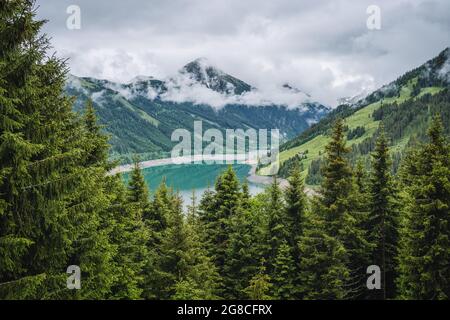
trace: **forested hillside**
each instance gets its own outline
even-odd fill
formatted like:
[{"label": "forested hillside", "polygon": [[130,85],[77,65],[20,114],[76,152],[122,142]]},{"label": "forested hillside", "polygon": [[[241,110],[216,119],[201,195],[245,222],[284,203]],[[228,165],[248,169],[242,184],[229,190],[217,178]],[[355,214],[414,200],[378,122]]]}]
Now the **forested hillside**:
[{"label": "forested hillside", "polygon": [[[72,112],[74,101],[63,94],[68,70],[64,61],[46,54],[49,42],[38,34],[44,22],[35,20],[33,0],[0,1],[0,299],[255,299],[331,299],[435,299],[448,300],[450,296],[450,145],[447,137],[448,125],[441,120],[448,115],[448,93],[446,89],[410,102],[424,118],[414,117],[409,123],[407,105],[382,104],[371,117],[385,120],[385,126],[376,123],[376,139],[365,171],[361,162],[352,166],[347,127],[341,118],[333,122],[323,153],[322,178],[316,196],[305,195],[304,181],[298,166],[289,171],[288,187],[282,189],[275,178],[264,193],[251,197],[247,184],[239,182],[231,166],[217,178],[215,185],[198,199],[194,193],[188,211],[183,213],[181,197],[163,183],[150,195],[137,161],[126,185],[120,174],[112,175],[108,139],[98,122],[94,106],[88,100],[82,114]],[[417,142],[411,142],[398,164],[398,175],[392,175],[395,148],[389,146],[388,135],[399,136],[410,124],[427,129]],[[81,272],[79,288],[70,288],[67,270],[69,266],[79,267]],[[380,280],[378,289],[368,286],[369,266],[378,267]],[[352,129],[351,137],[363,137],[366,131]],[[419,112],[420,106],[426,103],[431,109]],[[397,109],[405,114],[396,120]]]},{"label": "forested hillside", "polygon": [[[431,119],[431,114],[440,113],[442,117],[447,135],[450,121],[449,104],[449,78],[450,50],[447,48],[436,57],[413,71],[409,72],[390,84],[385,86],[371,94],[354,105],[343,105],[330,112],[327,116],[297,137],[281,146],[280,159],[282,163],[279,174],[285,178],[294,164],[300,161],[306,181],[309,185],[318,185],[321,180],[320,168],[323,158],[324,147],[329,140],[332,123],[339,118],[343,118],[345,122],[346,137],[352,149],[350,157],[353,164],[360,158],[368,167],[368,154],[373,151],[380,123],[385,127],[389,142],[395,153],[395,170],[398,166],[398,162],[408,143],[420,140],[425,136],[427,125]],[[262,174],[266,173],[261,169]]]}]

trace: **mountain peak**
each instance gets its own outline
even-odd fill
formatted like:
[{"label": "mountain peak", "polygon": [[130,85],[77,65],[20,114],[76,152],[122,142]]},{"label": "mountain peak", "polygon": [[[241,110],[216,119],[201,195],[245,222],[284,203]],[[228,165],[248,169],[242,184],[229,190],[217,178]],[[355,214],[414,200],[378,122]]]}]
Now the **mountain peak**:
[{"label": "mountain peak", "polygon": [[180,71],[182,73],[190,73],[194,71],[198,71],[207,69],[208,68],[213,68],[212,63],[205,57],[200,57],[194,60],[193,60],[185,65],[184,65]]},{"label": "mountain peak", "polygon": [[180,71],[181,74],[188,76],[191,80],[219,93],[239,95],[245,92],[251,91],[251,86],[243,81],[232,76],[224,72],[215,66],[205,57],[200,57],[185,65]]},{"label": "mountain peak", "polygon": [[213,65],[208,59],[204,57],[200,57],[190,62],[183,67],[180,71],[180,73],[185,74],[191,77],[192,79],[202,83],[206,81],[210,77],[218,76],[226,74],[224,72]]}]

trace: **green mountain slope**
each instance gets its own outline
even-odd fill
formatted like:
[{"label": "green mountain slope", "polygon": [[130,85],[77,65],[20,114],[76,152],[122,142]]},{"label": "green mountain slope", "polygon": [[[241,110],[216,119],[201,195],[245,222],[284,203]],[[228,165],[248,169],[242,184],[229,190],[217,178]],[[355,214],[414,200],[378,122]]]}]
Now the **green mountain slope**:
[{"label": "green mountain slope", "polygon": [[[448,91],[450,80],[449,74],[450,58],[450,51],[448,47],[435,58],[402,76],[393,82],[377,90],[354,105],[341,105],[330,113],[320,121],[295,138],[281,146],[280,159],[281,164],[279,175],[286,177],[295,163],[300,161],[306,181],[310,185],[318,184],[320,180],[320,173],[321,157],[328,142],[331,125],[338,117],[344,118],[348,131],[348,143],[352,148],[351,158],[354,162],[359,158],[367,159],[373,148],[373,142],[381,121],[392,141],[394,161],[399,157],[409,141],[413,137],[421,138],[425,132],[426,124],[431,114],[438,112],[442,114],[446,130],[449,130],[450,97]],[[268,168],[261,168],[258,173],[264,175],[268,173]]]}]

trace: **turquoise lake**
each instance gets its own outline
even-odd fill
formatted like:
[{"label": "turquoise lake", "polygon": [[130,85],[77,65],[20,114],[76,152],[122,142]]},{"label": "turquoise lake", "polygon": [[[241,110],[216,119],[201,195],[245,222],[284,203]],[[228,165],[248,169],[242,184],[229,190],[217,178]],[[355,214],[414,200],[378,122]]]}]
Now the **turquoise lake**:
[{"label": "turquoise lake", "polygon": [[[194,189],[198,200],[209,185],[213,189],[217,176],[227,169],[227,165],[222,165],[216,164],[212,165],[196,164],[190,164],[186,165],[171,165],[146,168],[142,170],[146,182],[149,187],[152,194],[164,178],[166,179],[166,184],[174,190],[179,192],[184,201],[184,205],[188,205],[192,196],[192,192]],[[247,177],[251,167],[244,164],[232,165],[240,181],[243,182]],[[263,191],[264,187],[259,185],[249,184],[250,193],[254,195]],[[128,173],[123,175],[126,181],[128,181]]]}]

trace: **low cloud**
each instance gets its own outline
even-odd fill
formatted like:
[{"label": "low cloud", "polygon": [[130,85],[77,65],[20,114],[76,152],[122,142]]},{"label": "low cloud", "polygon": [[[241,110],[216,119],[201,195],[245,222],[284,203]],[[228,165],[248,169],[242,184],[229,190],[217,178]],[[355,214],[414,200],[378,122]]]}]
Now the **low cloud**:
[{"label": "low cloud", "polygon": [[239,95],[233,94],[227,94],[214,91],[201,84],[194,81],[188,76],[183,74],[179,74],[175,77],[173,77],[166,81],[167,91],[161,95],[161,99],[176,102],[191,102],[197,104],[206,104],[218,109],[230,104],[239,104],[253,106],[281,105],[290,108],[303,108],[303,103],[314,102],[308,95],[294,88],[290,89],[282,86],[271,85],[262,89],[254,88],[250,92],[245,92]]},{"label": "low cloud", "polygon": [[[450,2],[446,0],[415,0],[403,1],[379,0],[375,3],[371,0],[346,1],[342,0],[326,0],[310,1],[288,0],[272,1],[250,0],[210,1],[198,0],[148,1],[130,0],[125,2],[102,0],[77,0],[81,10],[82,30],[67,30],[66,25],[66,8],[74,2],[70,0],[37,0],[39,17],[50,20],[43,30],[51,36],[56,50],[60,56],[69,57],[69,65],[73,74],[81,76],[89,76],[124,83],[137,75],[145,75],[163,78],[175,73],[179,67],[202,55],[214,61],[226,72],[255,86],[263,92],[281,96],[276,99],[290,103],[291,97],[267,88],[277,87],[286,82],[310,94],[324,104],[335,105],[338,98],[356,95],[361,92],[378,88],[431,58],[449,45],[450,33]],[[381,10],[381,30],[368,30],[366,26],[367,6],[377,4]],[[246,99],[264,100],[268,97],[261,93],[257,99],[249,95]],[[210,100],[221,100],[213,95]],[[201,95],[208,93],[195,92]]]}]

